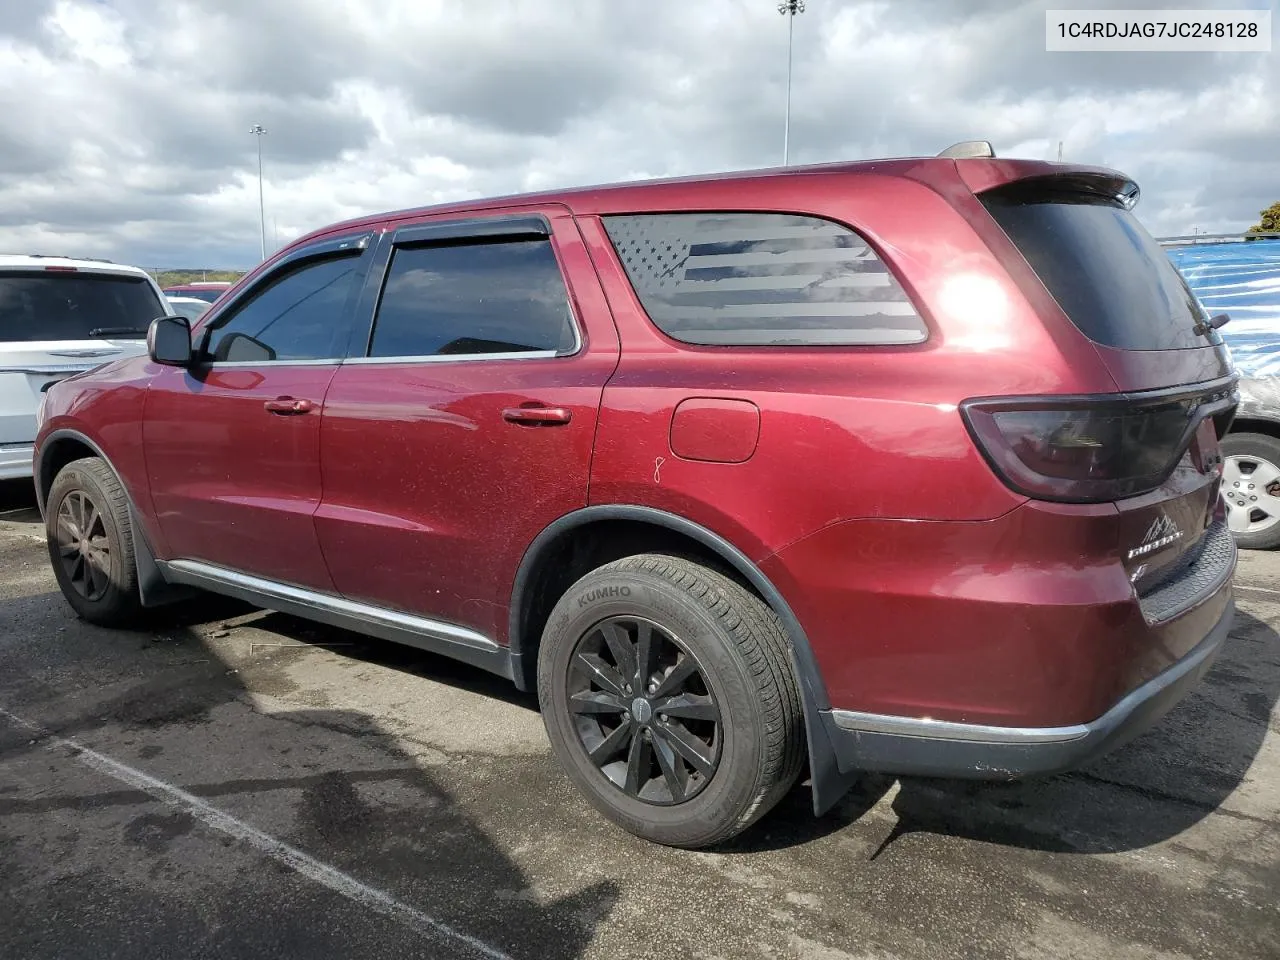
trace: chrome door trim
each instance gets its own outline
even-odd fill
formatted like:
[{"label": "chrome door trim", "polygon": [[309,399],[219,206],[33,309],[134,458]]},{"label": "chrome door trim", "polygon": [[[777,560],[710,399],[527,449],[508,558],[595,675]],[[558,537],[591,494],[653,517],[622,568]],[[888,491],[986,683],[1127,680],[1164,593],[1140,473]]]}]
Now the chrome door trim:
[{"label": "chrome door trim", "polygon": [[483,634],[463,626],[353,600],[195,560],[178,559],[167,561],[156,561],[167,581],[202,588],[212,592],[234,596],[259,606],[439,653],[468,662],[503,676],[511,677],[508,650]]}]

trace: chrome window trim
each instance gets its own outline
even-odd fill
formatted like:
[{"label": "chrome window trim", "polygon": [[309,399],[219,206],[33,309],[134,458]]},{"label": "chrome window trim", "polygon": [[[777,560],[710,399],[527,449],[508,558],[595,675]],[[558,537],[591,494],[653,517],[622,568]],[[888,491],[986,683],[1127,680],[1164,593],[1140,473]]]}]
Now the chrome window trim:
[{"label": "chrome window trim", "polygon": [[195,560],[178,559],[169,561],[157,561],[168,579],[193,585],[214,584],[237,588],[255,595],[269,604],[273,600],[308,609],[316,619],[328,614],[376,626],[388,627],[489,653],[498,653],[502,648],[491,639],[471,629],[431,618],[401,612],[255,576],[235,570]]},{"label": "chrome window trim", "polygon": [[457,362],[483,360],[511,360],[544,359],[577,355],[578,349],[572,355],[553,350],[538,351],[494,353],[452,354],[413,356],[371,356],[347,358],[341,362],[345,364],[419,364]]},{"label": "chrome window trim", "polygon": [[1068,742],[1085,738],[1090,731],[1088,726],[1081,724],[1058,727],[1009,727],[962,723],[924,718],[917,718],[867,713],[836,709],[831,712],[832,720],[841,730],[921,738],[984,743],[1008,743],[1019,744]]},{"label": "chrome window trim", "polygon": [[312,366],[337,365],[342,363],[342,358],[322,358],[318,359],[295,359],[256,361],[214,361],[198,363],[199,368],[213,371],[220,370],[256,368],[270,366]]}]

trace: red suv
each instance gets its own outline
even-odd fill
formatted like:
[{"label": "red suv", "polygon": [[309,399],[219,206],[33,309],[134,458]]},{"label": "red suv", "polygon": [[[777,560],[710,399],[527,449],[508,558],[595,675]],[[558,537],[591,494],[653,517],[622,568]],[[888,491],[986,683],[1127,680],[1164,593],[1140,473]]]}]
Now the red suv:
[{"label": "red suv", "polygon": [[594,188],[410,210],[347,222],[302,238],[246,277],[194,326],[175,316],[152,325],[149,356],[114,363],[53,386],[44,409],[35,469],[53,567],[68,602],[92,623],[127,626],[146,608],[197,587],[455,657],[537,690],[551,745],[564,769],[598,810],[641,837],[690,848],[724,841],[766,813],[808,767],[816,812],[830,808],[860,771],[1002,779],[1065,770],[1133,736],[1175,704],[1206,671],[1230,626],[1235,549],[1223,518],[1219,442],[1236,408],[1235,377],[1220,337],[1170,263],[1129,211],[1137,187],[1114,170],[946,155]]}]

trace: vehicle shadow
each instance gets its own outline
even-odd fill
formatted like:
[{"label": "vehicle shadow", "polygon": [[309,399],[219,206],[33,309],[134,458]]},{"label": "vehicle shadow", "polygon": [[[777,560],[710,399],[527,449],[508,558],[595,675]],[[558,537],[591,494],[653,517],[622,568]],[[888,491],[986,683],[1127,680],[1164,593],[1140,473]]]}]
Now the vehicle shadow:
[{"label": "vehicle shadow", "polygon": [[[881,849],[911,832],[929,832],[1046,851],[1104,853],[1136,849],[1171,838],[1212,813],[1241,785],[1267,734],[1280,693],[1280,636],[1262,621],[1238,611],[1230,637],[1209,674],[1191,696],[1142,737],[1084,769],[1052,778],[1012,783],[902,779],[891,806],[899,821]],[[518,692],[507,680],[444,657],[282,614],[262,611],[234,600],[207,595],[155,613],[152,630],[176,637],[181,644],[205,643],[195,627],[252,617],[254,625],[297,643],[327,647],[335,656],[422,677],[531,711],[539,709],[534,694]],[[809,790],[800,784],[752,829],[719,848],[724,853],[753,853],[797,847],[836,833],[861,819],[894,788],[893,777],[868,774],[826,816],[813,818]],[[34,494],[27,482],[0,483],[0,521],[9,509],[40,530]],[[172,693],[157,694],[157,702],[169,702]]]},{"label": "vehicle shadow", "polygon": [[[1238,611],[1231,635],[1213,667],[1194,693],[1143,736],[1083,769],[1054,777],[1010,783],[902,778],[878,774],[865,774],[832,810],[815,819],[805,778],[754,827],[716,849],[723,853],[759,853],[797,847],[834,834],[861,819],[899,783],[892,807],[899,821],[881,849],[903,834],[924,831],[1046,851],[1096,853],[1136,849],[1173,837],[1215,811],[1242,782],[1265,738],[1280,691],[1280,637],[1267,624]],[[393,669],[537,712],[536,695],[517,691],[509,681],[444,657],[278,613],[261,612],[255,625],[301,643],[327,646],[337,656]],[[211,596],[171,615],[197,622],[230,617],[254,608]]]},{"label": "vehicle shadow", "polygon": [[[57,647],[59,686],[6,682],[3,707],[59,736],[129,761],[218,808],[271,832],[273,837],[414,911],[420,920],[401,927],[395,952],[410,956],[455,957],[485,956],[466,937],[509,957],[569,960],[582,956],[619,896],[619,886],[606,878],[559,896],[544,895],[469,811],[491,786],[479,764],[456,763],[437,751],[406,752],[404,740],[362,712],[340,709],[258,709],[244,674],[254,672],[242,652],[227,658],[223,620],[260,615],[243,604],[209,596],[156,614],[151,634],[102,630],[68,620],[55,594],[17,600],[0,600],[0,623],[20,614]],[[84,811],[87,824],[98,810],[139,807],[123,830],[127,859],[138,845],[157,859],[153,872],[199,868],[161,863],[176,840],[210,831],[185,811],[147,804],[134,786],[106,784],[89,796],[18,788],[0,792],[0,846],[14,870],[0,871],[0,898],[18,906],[4,940],[25,956],[44,956],[53,915],[81,915],[85,900],[100,906],[108,919],[72,925],[56,937],[56,956],[80,956],[89,930],[102,951],[161,956],[174,949],[174,930],[190,924],[189,934],[238,956],[247,947],[280,956],[385,956],[387,943],[364,943],[317,915],[312,897],[290,901],[193,876],[207,902],[188,916],[158,879],[154,888],[112,882],[88,891],[76,880],[34,886],[22,881],[24,856],[47,860],[38,837],[13,837],[17,824],[54,824],[62,814]],[[253,623],[301,643],[352,642],[334,651],[451,682],[438,657],[424,666],[409,652],[275,614],[262,613]],[[45,738],[0,718],[0,767],[46,750]],[[457,684],[492,695],[481,672],[464,668]],[[101,851],[121,842],[118,832],[86,841]],[[407,911],[391,909],[384,915],[403,922]],[[70,841],[64,824],[55,840],[65,846]]]},{"label": "vehicle shadow", "polygon": [[1112,853],[1138,849],[1175,837],[1221,807],[1244,780],[1267,735],[1280,691],[1280,636],[1264,622],[1238,611],[1230,636],[1212,668],[1194,692],[1144,735],[1087,767],[1055,777],[1006,784],[904,778],[892,806],[899,820],[882,850],[896,838],[914,832],[936,833],[1037,850],[1082,853]]},{"label": "vehicle shadow", "polygon": [[34,529],[41,525],[33,482],[27,478],[12,480],[0,480],[0,522],[28,524],[32,524]]}]

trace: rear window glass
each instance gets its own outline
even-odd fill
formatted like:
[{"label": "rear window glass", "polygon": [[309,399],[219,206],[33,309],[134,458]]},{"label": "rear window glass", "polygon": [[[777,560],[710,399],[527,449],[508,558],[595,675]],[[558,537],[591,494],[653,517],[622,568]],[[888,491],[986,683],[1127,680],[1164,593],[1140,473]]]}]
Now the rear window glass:
[{"label": "rear window glass", "polygon": [[611,216],[604,218],[605,226],[639,298],[652,321],[668,336],[692,344],[755,345],[853,345],[918,343],[926,339],[928,330],[895,277],[862,238],[846,227],[822,219],[791,215],[740,213]]},{"label": "rear window glass", "polygon": [[0,272],[0,341],[53,341],[98,338],[143,338],[152,320],[167,313],[151,284],[142,278],[99,274],[32,271],[28,272]]},{"label": "rear window glass", "polygon": [[1093,342],[1134,351],[1194,348],[1222,342],[1215,331],[1202,336],[1193,329],[1205,317],[1195,297],[1158,244],[1128,210],[1105,198],[1084,194],[1010,192],[982,195],[984,206],[1017,247],[1074,325]]}]

